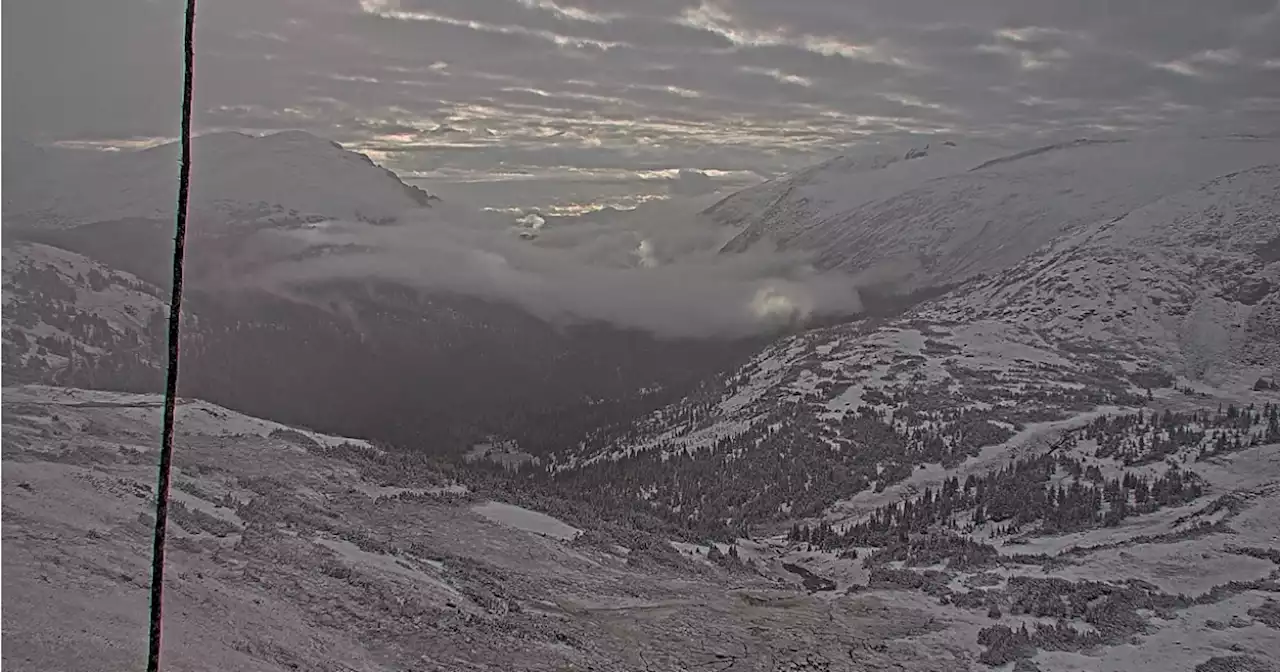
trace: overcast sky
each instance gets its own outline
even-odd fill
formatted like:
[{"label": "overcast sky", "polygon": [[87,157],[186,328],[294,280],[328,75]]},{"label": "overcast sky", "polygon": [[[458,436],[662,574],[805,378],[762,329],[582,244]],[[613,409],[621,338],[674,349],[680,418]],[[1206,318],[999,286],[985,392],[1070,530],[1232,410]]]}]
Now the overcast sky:
[{"label": "overcast sky", "polygon": [[[201,0],[198,24],[197,116],[200,129],[307,129],[364,152],[405,176],[435,183],[506,179],[505,202],[590,199],[590,194],[634,192],[637,177],[668,177],[676,167],[730,171],[719,178],[732,183],[810,163],[858,142],[906,132],[1019,136],[1179,125],[1226,128],[1275,128],[1280,117],[1280,10],[1276,0],[262,0]],[[84,145],[173,136],[177,125],[182,1],[173,0],[6,0],[3,27],[4,136]]]}]

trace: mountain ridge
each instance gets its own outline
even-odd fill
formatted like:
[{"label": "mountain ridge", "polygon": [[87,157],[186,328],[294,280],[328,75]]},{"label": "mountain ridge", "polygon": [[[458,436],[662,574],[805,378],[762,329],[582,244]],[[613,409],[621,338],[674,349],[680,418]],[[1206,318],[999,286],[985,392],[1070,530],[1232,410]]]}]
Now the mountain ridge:
[{"label": "mountain ridge", "polygon": [[1067,142],[1016,152],[952,148],[956,160],[933,155],[895,162],[877,171],[825,174],[819,183],[805,170],[772,183],[746,189],[735,196],[757,206],[760,197],[773,196],[772,205],[756,209],[763,214],[746,218],[709,213],[722,224],[742,227],[738,242],[725,247],[730,254],[759,244],[812,253],[818,266],[881,279],[907,289],[955,283],[980,274],[1002,271],[1062,234],[1100,220],[1113,218],[1172,193],[1231,172],[1280,161],[1280,143],[1273,138],[1149,138]]},{"label": "mountain ridge", "polygon": [[[211,220],[251,222],[285,218],[333,218],[389,223],[405,209],[429,207],[437,198],[401,181],[394,173],[373,163],[367,156],[343,148],[337,143],[303,131],[284,131],[263,136],[252,136],[237,132],[218,132],[195,137],[192,144],[192,185],[190,215],[195,225]],[[170,219],[176,187],[173,180],[178,145],[171,143],[135,151],[105,152],[73,162],[54,160],[37,162],[45,174],[24,176],[25,189],[20,200],[6,198],[6,224],[46,227],[73,227],[97,221],[132,219]]]}]

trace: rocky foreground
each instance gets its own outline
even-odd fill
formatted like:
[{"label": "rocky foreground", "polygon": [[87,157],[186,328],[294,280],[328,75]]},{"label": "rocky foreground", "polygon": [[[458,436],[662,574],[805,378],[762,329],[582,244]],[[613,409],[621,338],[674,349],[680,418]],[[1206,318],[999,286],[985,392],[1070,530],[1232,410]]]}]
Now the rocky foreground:
[{"label": "rocky foreground", "polygon": [[[387,452],[362,442],[318,435],[193,401],[181,405],[166,601],[166,670],[972,670],[1269,670],[1280,651],[1280,445],[1258,445],[1209,460],[1199,467],[1208,487],[1203,497],[1105,530],[1033,539],[963,563],[946,553],[922,564],[920,554],[837,553],[782,538],[742,540],[732,547],[682,543],[626,546],[525,509],[484,501],[413,456]],[[145,661],[150,528],[159,398],[42,387],[4,389],[3,482],[4,669],[8,670],[134,670]]]}]

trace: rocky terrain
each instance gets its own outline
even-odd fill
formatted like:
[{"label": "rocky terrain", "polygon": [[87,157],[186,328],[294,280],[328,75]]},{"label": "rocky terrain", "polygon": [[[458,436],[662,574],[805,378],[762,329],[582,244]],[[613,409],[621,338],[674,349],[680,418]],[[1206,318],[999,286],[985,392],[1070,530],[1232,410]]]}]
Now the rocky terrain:
[{"label": "rocky terrain", "polygon": [[[201,401],[181,404],[166,600],[166,658],[169,669],[459,670],[968,670],[1016,663],[1016,669],[1180,670],[1247,669],[1203,665],[1267,665],[1280,654],[1280,443],[1249,445],[1195,462],[1202,493],[1106,527],[998,534],[988,522],[966,532],[965,543],[938,530],[877,541],[849,529],[851,547],[819,530],[735,540],[731,546],[672,542],[639,533],[623,540],[471,493],[419,453],[407,453],[256,420]],[[16,670],[134,669],[145,656],[147,585],[158,397],[27,386],[4,389],[4,666]],[[1080,436],[1064,455],[1098,455],[1099,438]]]},{"label": "rocky terrain", "polygon": [[[715,665],[727,669],[881,669],[892,660],[919,669],[966,669],[971,647],[944,636],[949,626],[920,602],[886,595],[835,601],[795,591],[782,581],[682,557],[672,546],[599,547],[567,526],[515,507],[486,505],[414,454],[392,453],[365,444],[291,429],[194,400],[181,406],[167,589],[166,653],[169,669],[450,670],[682,670]],[[4,390],[4,666],[16,670],[134,669],[145,657],[150,515],[159,402],[157,397],[35,387]],[[978,619],[960,619],[953,626],[969,630]]]}]

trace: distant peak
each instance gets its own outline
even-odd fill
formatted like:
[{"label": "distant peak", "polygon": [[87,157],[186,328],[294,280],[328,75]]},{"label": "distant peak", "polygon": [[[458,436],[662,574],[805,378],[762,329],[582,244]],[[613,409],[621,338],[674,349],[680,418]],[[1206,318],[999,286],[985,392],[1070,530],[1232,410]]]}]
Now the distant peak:
[{"label": "distant peak", "polygon": [[[378,222],[392,221],[405,209],[429,207],[437,198],[402,181],[393,172],[373,162],[368,156],[345,148],[335,142],[301,129],[259,136],[237,131],[220,131],[195,138],[196,177],[193,183],[194,209],[211,217],[255,218],[291,213]],[[73,225],[97,221],[160,216],[171,210],[171,182],[178,145],[171,143],[136,152],[119,152],[99,162],[43,168],[24,193],[17,211],[34,220],[52,220]],[[6,216],[15,205],[6,199]]]},{"label": "distant peak", "polygon": [[323,141],[324,139],[307,131],[298,129],[290,129],[262,136],[264,139],[286,141],[304,140],[313,141]]},{"label": "distant peak", "polygon": [[[338,149],[343,149],[339,143],[303,130],[288,130],[264,135],[254,135],[238,131],[219,131],[199,135],[196,139],[197,143],[209,145],[224,146],[262,147],[274,145],[280,145],[330,147]],[[169,143],[170,147],[177,143]]]},{"label": "distant peak", "polygon": [[1120,144],[1128,141],[1124,139],[1101,139],[1079,138],[1071,141],[1045,145],[989,160],[970,169],[970,172],[978,171],[996,165],[1009,163],[1035,156],[1053,152],[1097,145]]},{"label": "distant peak", "polygon": [[264,136],[261,139],[269,142],[283,144],[322,144],[340,149],[344,149],[339,143],[303,130],[287,130]]},{"label": "distant peak", "polygon": [[[195,140],[202,142],[240,142],[254,139],[254,136],[238,131],[218,131],[197,135]],[[168,144],[177,144],[175,143],[165,143]]]}]

